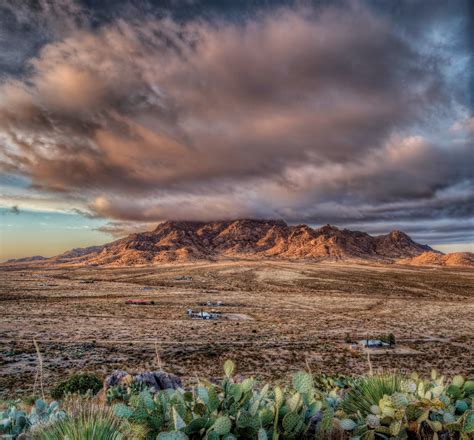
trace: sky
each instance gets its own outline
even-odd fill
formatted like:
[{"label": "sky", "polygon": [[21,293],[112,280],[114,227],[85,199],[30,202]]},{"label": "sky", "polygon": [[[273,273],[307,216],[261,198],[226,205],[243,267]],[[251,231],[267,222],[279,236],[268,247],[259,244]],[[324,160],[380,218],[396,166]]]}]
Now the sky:
[{"label": "sky", "polygon": [[5,0],[0,3],[0,260],[31,255],[51,256],[75,247],[104,243],[132,232],[151,229],[163,219],[218,220],[241,218],[270,218],[318,226],[326,223],[379,235],[397,228],[441,251],[474,251],[474,63],[474,3],[468,0],[443,0],[231,1],[180,0],[134,2],[113,0]]}]

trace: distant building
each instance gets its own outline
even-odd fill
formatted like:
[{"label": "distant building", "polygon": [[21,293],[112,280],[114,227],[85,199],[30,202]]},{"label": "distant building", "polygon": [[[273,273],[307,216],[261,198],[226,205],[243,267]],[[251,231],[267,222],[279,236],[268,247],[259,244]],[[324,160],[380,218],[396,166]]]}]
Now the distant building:
[{"label": "distant building", "polygon": [[365,339],[361,341],[360,340],[360,344],[364,346],[366,348],[377,348],[390,347],[390,344],[382,341],[379,339]]},{"label": "distant building", "polygon": [[191,317],[193,319],[212,320],[219,319],[220,315],[219,313],[206,312],[206,311],[195,312],[191,309],[187,309],[187,315]]},{"label": "distant building", "polygon": [[191,276],[178,276],[180,277],[176,277],[175,280],[182,281],[192,281],[193,279],[193,277]]}]

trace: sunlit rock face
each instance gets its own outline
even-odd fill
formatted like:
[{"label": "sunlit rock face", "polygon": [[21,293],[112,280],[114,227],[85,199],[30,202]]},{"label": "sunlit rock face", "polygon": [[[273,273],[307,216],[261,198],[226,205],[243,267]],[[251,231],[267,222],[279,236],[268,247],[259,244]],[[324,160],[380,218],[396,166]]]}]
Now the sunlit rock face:
[{"label": "sunlit rock face", "polygon": [[397,258],[416,256],[426,251],[434,252],[430,247],[416,243],[399,230],[389,234],[374,237],[364,232],[352,231],[328,225],[314,229],[306,225],[289,226],[282,220],[265,220],[241,219],[232,221],[201,222],[181,221],[169,221],[161,223],[153,231],[134,234],[106,245],[73,250],[50,259],[40,260],[42,264],[60,264],[130,266],[147,264],[201,260],[213,260],[225,258],[261,258],[331,260],[364,260],[390,262]]}]

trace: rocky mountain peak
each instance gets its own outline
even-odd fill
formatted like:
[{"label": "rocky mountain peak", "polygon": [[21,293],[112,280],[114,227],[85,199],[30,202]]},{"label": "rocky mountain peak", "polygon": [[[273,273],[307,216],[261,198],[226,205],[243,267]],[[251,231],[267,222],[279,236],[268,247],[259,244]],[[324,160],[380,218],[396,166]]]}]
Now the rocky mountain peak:
[{"label": "rocky mountain peak", "polygon": [[366,233],[339,228],[328,224],[316,229],[304,224],[291,226],[282,220],[237,219],[233,220],[207,222],[189,221],[166,221],[158,225],[153,231],[134,234],[106,245],[73,250],[56,257],[38,262],[84,265],[88,264],[110,266],[140,265],[201,260],[213,260],[229,258],[247,258],[308,259],[316,261],[325,259],[336,260],[365,260],[390,262],[400,258],[410,258],[432,249],[414,242],[409,236],[400,231],[393,231],[385,235],[373,237]]}]

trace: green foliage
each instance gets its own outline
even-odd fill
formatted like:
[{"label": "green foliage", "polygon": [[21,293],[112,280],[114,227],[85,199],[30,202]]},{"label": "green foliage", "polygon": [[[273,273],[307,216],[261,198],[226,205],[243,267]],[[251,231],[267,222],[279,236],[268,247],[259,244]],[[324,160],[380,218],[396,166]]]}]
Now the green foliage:
[{"label": "green foliage", "polygon": [[112,407],[94,407],[94,411],[68,411],[68,415],[55,418],[50,415],[59,411],[56,402],[49,405],[42,401],[37,401],[34,410],[28,415],[15,407],[2,414],[0,429],[12,438],[32,426],[38,439],[87,439],[91,438],[149,440],[224,440],[245,439],[272,440],[348,438],[364,440],[422,438],[467,440],[474,435],[474,382],[458,375],[447,381],[433,372],[428,380],[414,375],[384,374],[354,379],[345,376],[333,377],[296,372],[288,386],[259,385],[253,378],[240,379],[236,376],[234,362],[226,361],[223,378],[219,383],[201,381],[191,389],[168,389],[152,393],[148,389],[128,387],[125,394],[115,393]]},{"label": "green foliage", "polygon": [[297,391],[302,394],[304,394],[310,392],[313,386],[312,378],[310,374],[303,372],[297,372],[293,377],[293,385],[296,391]]},{"label": "green foliage", "polygon": [[310,419],[323,405],[320,393],[313,386],[311,375],[301,372],[294,375],[292,382],[295,388],[290,390],[276,387],[272,391],[268,384],[259,389],[255,389],[255,382],[251,377],[238,382],[232,377],[236,367],[230,360],[224,364],[224,379],[218,384],[213,384],[203,381],[191,392],[180,389],[162,391],[154,395],[145,390],[128,398],[127,402],[114,404],[115,416],[128,420],[134,430],[138,425],[144,427],[141,439],[154,439],[163,432],[183,433],[190,438],[224,438],[230,440],[234,438],[299,438],[304,435]]},{"label": "green foliage", "polygon": [[359,413],[364,416],[370,414],[372,405],[378,405],[380,400],[386,395],[390,396],[396,392],[401,391],[401,379],[398,375],[392,374],[387,375],[379,375],[360,379],[351,390],[347,392],[341,406],[344,411],[348,414],[357,414]]},{"label": "green foliage", "polygon": [[22,398],[22,402],[27,406],[31,406],[35,405],[35,402],[41,397],[33,395],[29,395]]},{"label": "green foliage", "polygon": [[26,412],[18,409],[16,405],[12,405],[7,409],[0,412],[0,432],[2,435],[2,437],[9,435],[15,437],[26,430],[29,426],[28,418]]},{"label": "green foliage", "polygon": [[102,389],[102,380],[94,374],[88,373],[78,373],[73,375],[66,380],[60,383],[52,390],[51,395],[53,399],[60,399],[69,394],[76,394],[85,395],[88,393],[96,394]]},{"label": "green foliage", "polygon": [[122,402],[128,402],[130,398],[134,395],[138,394],[146,388],[144,384],[140,382],[134,381],[129,381],[129,383],[117,385],[112,387],[108,388],[106,392],[106,398],[108,403],[110,404],[117,401]]},{"label": "green foliage", "polygon": [[53,423],[62,419],[66,416],[65,412],[60,409],[58,403],[54,401],[49,404],[40,399],[37,399],[31,409],[29,413],[19,408],[19,401],[11,405],[6,409],[0,412],[0,430],[1,438],[15,438],[20,434],[28,430],[37,425],[47,425]]},{"label": "green foliage", "polygon": [[227,360],[224,364],[224,371],[227,377],[231,377],[235,369],[235,365],[232,360]]},{"label": "green foliage", "polygon": [[[456,433],[462,440],[474,432],[474,417],[473,402],[474,392],[471,380],[466,380],[461,376],[454,376],[450,383],[446,385],[443,377],[439,377],[433,370],[430,380],[422,380],[417,375],[413,375],[409,378],[402,378],[397,375],[388,375],[363,378],[344,397],[340,405],[342,412],[339,416],[351,419],[354,423],[353,429],[348,429],[354,437],[375,438],[406,438],[409,432],[416,434],[420,432],[431,432],[434,438],[438,438],[438,433]],[[350,423],[344,422],[345,428],[350,428]]]},{"label": "green foliage", "polygon": [[121,440],[127,438],[127,429],[125,424],[121,420],[114,416],[110,408],[83,401],[72,414],[56,422],[42,428],[35,430],[35,437],[39,440],[92,440],[96,439],[107,440]]},{"label": "green foliage", "polygon": [[211,429],[216,433],[220,435],[224,435],[230,433],[230,431],[232,427],[232,423],[229,417],[227,416],[219,416],[215,421],[212,426]]},{"label": "green foliage", "polygon": [[233,379],[235,365],[229,361],[224,366],[224,379],[217,385],[202,381],[192,392],[181,390],[162,392],[154,396],[142,391],[126,404],[117,404],[114,408],[115,414],[126,419],[131,423],[145,426],[146,435],[142,438],[153,439],[164,431],[180,437],[163,437],[158,438],[223,439],[246,438],[270,439],[330,438],[336,428],[365,439],[386,438],[405,438],[409,431],[418,432],[423,428],[433,433],[444,432],[456,432],[462,436],[472,433],[474,429],[474,417],[472,408],[473,382],[457,376],[446,385],[443,378],[432,373],[431,380],[420,380],[418,376],[406,377],[395,374],[386,374],[356,379],[345,377],[313,376],[305,372],[298,372],[292,378],[291,387],[287,388],[264,386],[259,390],[251,377],[240,382]]}]

